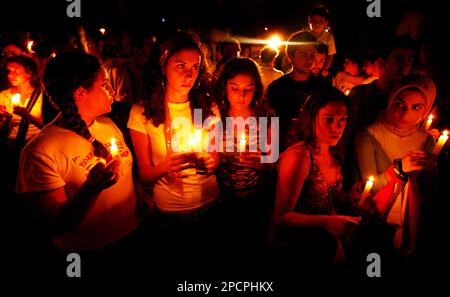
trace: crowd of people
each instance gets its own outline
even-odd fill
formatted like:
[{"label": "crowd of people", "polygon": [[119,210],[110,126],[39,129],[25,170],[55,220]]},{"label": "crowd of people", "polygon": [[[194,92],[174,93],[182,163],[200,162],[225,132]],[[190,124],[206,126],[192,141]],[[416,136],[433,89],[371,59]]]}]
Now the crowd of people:
[{"label": "crowd of people", "polygon": [[[394,264],[409,263],[427,258],[440,239],[429,232],[440,213],[444,179],[448,178],[448,150],[445,146],[439,154],[434,149],[446,116],[437,97],[437,84],[426,64],[417,63],[421,41],[412,36],[396,34],[382,49],[357,53],[353,51],[342,54],[342,71],[335,71],[338,52],[329,22],[329,12],[323,5],[310,10],[309,27],[292,33],[283,50],[262,45],[257,56],[242,56],[240,40],[228,37],[215,45],[207,44],[198,34],[185,30],[143,40],[141,48],[127,57],[119,56],[119,42],[80,28],[75,43],[61,51],[43,50],[28,51],[12,43],[3,46],[0,104],[2,162],[7,175],[4,180],[12,222],[18,230],[11,230],[11,250],[18,241],[25,253],[32,245],[45,254],[44,260],[57,266],[66,265],[64,255],[75,251],[95,263],[93,272],[110,272],[112,256],[127,268],[157,259],[166,264],[195,265],[203,263],[221,266],[250,258],[259,263],[273,261],[274,266],[301,265],[302,269],[333,269],[337,267],[353,267],[355,272],[365,268],[367,254],[377,252]],[[212,139],[213,150],[193,150],[191,142],[198,127]],[[204,119],[211,118],[209,125],[197,127],[196,112]],[[371,176],[375,179],[369,193],[363,192],[366,182]],[[431,113],[440,125],[425,125]],[[237,119],[242,119],[246,126],[240,132]],[[270,143],[272,151],[263,150]]]}]

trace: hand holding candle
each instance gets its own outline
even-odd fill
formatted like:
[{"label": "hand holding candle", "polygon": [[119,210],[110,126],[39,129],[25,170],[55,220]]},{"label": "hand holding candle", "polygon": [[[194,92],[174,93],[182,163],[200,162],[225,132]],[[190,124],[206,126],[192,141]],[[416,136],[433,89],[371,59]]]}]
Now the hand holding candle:
[{"label": "hand holding candle", "polygon": [[361,195],[359,202],[359,206],[363,206],[364,205],[366,200],[369,195],[374,183],[374,177],[372,176],[370,176],[366,183],[362,194]]},{"label": "hand holding candle", "polygon": [[446,143],[448,139],[448,132],[446,129],[438,139],[438,141],[435,146],[432,152],[432,154],[437,155],[439,155],[440,152]]}]

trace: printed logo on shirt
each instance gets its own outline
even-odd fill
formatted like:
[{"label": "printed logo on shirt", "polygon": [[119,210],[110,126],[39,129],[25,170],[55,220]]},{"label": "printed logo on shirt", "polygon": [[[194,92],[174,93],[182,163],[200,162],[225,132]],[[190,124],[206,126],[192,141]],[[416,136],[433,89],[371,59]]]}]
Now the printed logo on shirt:
[{"label": "printed logo on shirt", "polygon": [[[76,165],[77,166],[89,172],[94,166],[100,162],[106,162],[103,158],[96,156],[95,156],[93,151],[91,151],[88,155],[84,157],[78,156],[72,159],[72,160]],[[129,156],[130,152],[129,152],[121,141],[117,141],[116,143],[117,149],[117,155],[121,158],[126,158]],[[105,147],[111,152],[114,157],[114,153],[108,143],[104,143]]]}]

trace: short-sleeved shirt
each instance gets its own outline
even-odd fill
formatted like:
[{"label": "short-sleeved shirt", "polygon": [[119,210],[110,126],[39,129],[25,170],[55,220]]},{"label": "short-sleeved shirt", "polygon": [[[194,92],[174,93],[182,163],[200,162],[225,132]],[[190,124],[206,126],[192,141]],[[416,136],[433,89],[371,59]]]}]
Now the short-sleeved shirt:
[{"label": "short-sleeved shirt", "polygon": [[[153,190],[153,195],[158,209],[164,212],[169,213],[193,212],[215,201],[219,197],[219,192],[215,175],[209,176],[196,174],[186,178],[173,180],[166,176],[159,179],[155,184]],[[167,149],[166,136],[164,130],[164,124],[161,124],[157,127],[153,125],[152,121],[147,119],[143,114],[144,110],[142,103],[135,103],[131,110],[127,128],[147,135],[151,144],[152,163],[154,167],[167,159]],[[169,103],[168,106],[171,119],[180,118],[186,118],[187,121],[192,124],[192,115],[189,101],[185,103]],[[220,120],[220,113],[216,107],[213,111],[216,117]]]},{"label": "short-sleeved shirt", "polygon": [[[78,227],[55,240],[56,244],[63,249],[80,251],[95,250],[126,236],[137,227],[137,220],[135,216],[136,198],[132,177],[132,165],[133,159],[120,131],[111,120],[105,117],[98,117],[89,128],[92,135],[107,147],[109,147],[111,139],[115,137],[120,157],[119,179],[117,183],[101,192],[92,207]],[[99,157],[94,156],[92,144],[81,136],[70,130],[64,129],[55,125],[49,125],[43,129],[42,133],[33,138],[24,148],[21,154],[16,190],[20,193],[28,193],[55,190],[64,187],[69,200],[73,198],[86,180],[90,170],[100,161]]]}]

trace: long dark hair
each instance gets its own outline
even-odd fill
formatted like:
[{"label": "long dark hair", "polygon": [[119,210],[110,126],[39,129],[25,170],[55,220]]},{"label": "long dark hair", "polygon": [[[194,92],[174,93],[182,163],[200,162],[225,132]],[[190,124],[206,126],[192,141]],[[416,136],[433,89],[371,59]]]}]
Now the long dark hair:
[{"label": "long dark hair", "polygon": [[143,79],[144,86],[142,96],[143,97],[144,115],[148,120],[152,120],[152,124],[157,127],[165,121],[165,112],[164,89],[166,84],[164,70],[169,58],[175,53],[185,49],[195,49],[201,54],[201,62],[199,72],[194,85],[189,92],[188,96],[192,113],[196,109],[202,109],[202,114],[204,118],[214,115],[211,109],[213,101],[210,95],[211,76],[206,54],[206,49],[198,36],[192,33],[181,31],[172,34],[153,50],[146,68]]},{"label": "long dark hair", "polygon": [[240,74],[246,74],[255,79],[255,93],[249,106],[255,111],[255,116],[262,116],[266,115],[264,106],[263,105],[263,86],[260,73],[257,65],[251,58],[231,58],[225,65],[220,75],[219,76],[215,86],[215,97],[218,101],[222,118],[223,121],[228,114],[230,106],[227,95],[227,82]]},{"label": "long dark hair", "polygon": [[295,142],[302,141],[308,146],[316,150],[317,148],[315,141],[315,121],[318,113],[321,108],[330,103],[337,102],[341,102],[345,104],[349,112],[350,110],[350,102],[349,98],[336,88],[331,86],[326,85],[311,92],[302,106],[298,117],[294,122],[287,138],[287,146],[294,144]]},{"label": "long dark hair", "polygon": [[100,61],[94,56],[78,52],[67,52],[59,54],[54,58],[49,61],[45,69],[44,80],[45,88],[51,100],[58,108],[66,124],[65,128],[70,129],[92,143],[94,147],[94,155],[108,159],[112,156],[102,143],[95,139],[91,134],[86,123],[81,117],[79,113],[72,94],[80,87],[90,90],[93,86],[101,69]]}]

